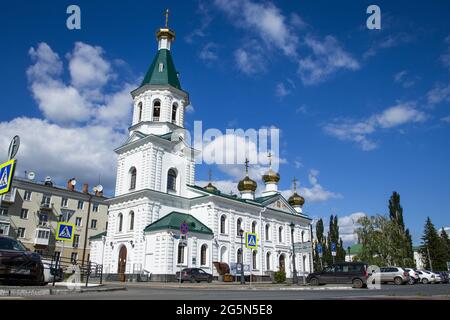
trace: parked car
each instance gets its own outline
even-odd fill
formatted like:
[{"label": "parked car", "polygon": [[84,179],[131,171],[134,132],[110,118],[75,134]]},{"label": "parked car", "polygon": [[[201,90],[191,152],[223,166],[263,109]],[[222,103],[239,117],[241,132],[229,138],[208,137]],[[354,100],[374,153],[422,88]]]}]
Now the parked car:
[{"label": "parked car", "polygon": [[345,263],[339,263],[331,265],[332,266],[325,267],[323,271],[319,272],[310,273],[306,280],[310,285],[315,286],[326,284],[352,284],[353,287],[360,288],[367,286],[368,272],[368,264],[361,262],[347,262]]},{"label": "parked car", "polygon": [[435,283],[435,275],[430,272],[423,270],[414,270],[419,274],[420,280],[420,282],[424,284],[433,283]]},{"label": "parked car", "polygon": [[400,267],[384,267],[380,268],[380,282],[383,283],[387,283],[392,282],[396,284],[396,285],[400,285],[408,283],[410,279],[409,273],[407,271]]},{"label": "parked car", "polygon": [[408,283],[411,284],[415,284],[419,282],[420,280],[419,274],[415,271],[414,270],[409,268],[408,268],[403,269],[407,272],[408,272],[410,279]]},{"label": "parked car", "polygon": [[445,272],[437,272],[440,274],[441,278],[441,283],[445,284],[449,283],[449,273],[444,271]]},{"label": "parked car", "polygon": [[[192,283],[197,282],[206,281],[211,284],[213,278],[212,274],[207,273],[203,270],[199,268],[186,268],[181,271],[181,282],[188,281]],[[180,279],[180,272],[176,272],[176,276],[177,280]]]},{"label": "parked car", "polygon": [[24,245],[18,240],[5,236],[0,236],[0,283],[13,283],[26,284],[41,285],[45,284],[44,272],[44,268],[39,254],[28,251]]},{"label": "parked car", "polygon": [[435,275],[435,283],[437,284],[442,282],[442,278],[440,274],[438,272],[434,272],[430,271],[431,273]]}]

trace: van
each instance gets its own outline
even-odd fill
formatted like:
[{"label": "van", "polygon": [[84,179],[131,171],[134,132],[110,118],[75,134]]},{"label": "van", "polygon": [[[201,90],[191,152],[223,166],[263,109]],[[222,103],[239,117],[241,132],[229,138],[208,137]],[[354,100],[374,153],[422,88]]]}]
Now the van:
[{"label": "van", "polygon": [[343,262],[341,263],[337,263],[327,267],[325,267],[323,271],[319,272],[310,273],[307,278],[307,281],[310,285],[315,286],[326,284],[352,284],[356,288],[361,288],[367,286],[367,280],[369,276],[368,271],[368,264],[361,262]]}]

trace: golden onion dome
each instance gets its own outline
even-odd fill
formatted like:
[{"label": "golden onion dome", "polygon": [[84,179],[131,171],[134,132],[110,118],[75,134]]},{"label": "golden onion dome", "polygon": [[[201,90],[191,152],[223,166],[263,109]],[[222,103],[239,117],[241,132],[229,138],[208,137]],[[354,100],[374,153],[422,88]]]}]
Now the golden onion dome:
[{"label": "golden onion dome", "polygon": [[210,192],[216,192],[219,190],[210,182],[209,181],[208,185],[205,186],[204,189]]},{"label": "golden onion dome", "polygon": [[277,172],[273,171],[270,167],[269,171],[264,174],[262,178],[265,183],[278,183],[280,179],[280,175]]},{"label": "golden onion dome", "polygon": [[303,206],[305,202],[305,199],[303,197],[299,195],[295,192],[288,200],[288,203],[292,206]]},{"label": "golden onion dome", "polygon": [[247,176],[245,178],[238,183],[238,189],[240,192],[245,191],[250,191],[254,192],[257,188],[257,183],[251,179]]}]

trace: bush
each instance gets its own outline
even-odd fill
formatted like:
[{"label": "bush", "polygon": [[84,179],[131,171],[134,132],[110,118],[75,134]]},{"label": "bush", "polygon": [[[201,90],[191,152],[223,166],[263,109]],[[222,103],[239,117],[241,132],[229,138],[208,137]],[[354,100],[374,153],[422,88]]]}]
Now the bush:
[{"label": "bush", "polygon": [[274,277],[275,282],[278,283],[284,283],[286,280],[286,272],[282,270],[275,272]]}]

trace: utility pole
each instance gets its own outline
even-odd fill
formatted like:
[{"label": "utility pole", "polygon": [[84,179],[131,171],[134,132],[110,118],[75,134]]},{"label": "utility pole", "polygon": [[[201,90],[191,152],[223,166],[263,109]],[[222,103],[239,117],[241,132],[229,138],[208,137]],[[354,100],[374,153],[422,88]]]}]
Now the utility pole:
[{"label": "utility pole", "polygon": [[296,263],[295,248],[294,237],[295,225],[293,222],[290,224],[291,230],[291,236],[292,246],[293,268],[293,284],[298,284],[298,277],[296,267]]},{"label": "utility pole", "polygon": [[85,227],[85,234],[83,247],[82,264],[82,268],[84,265],[85,257],[87,244],[88,238],[88,233],[90,217],[91,209],[92,197],[93,196],[89,194],[88,209],[87,219]]}]

